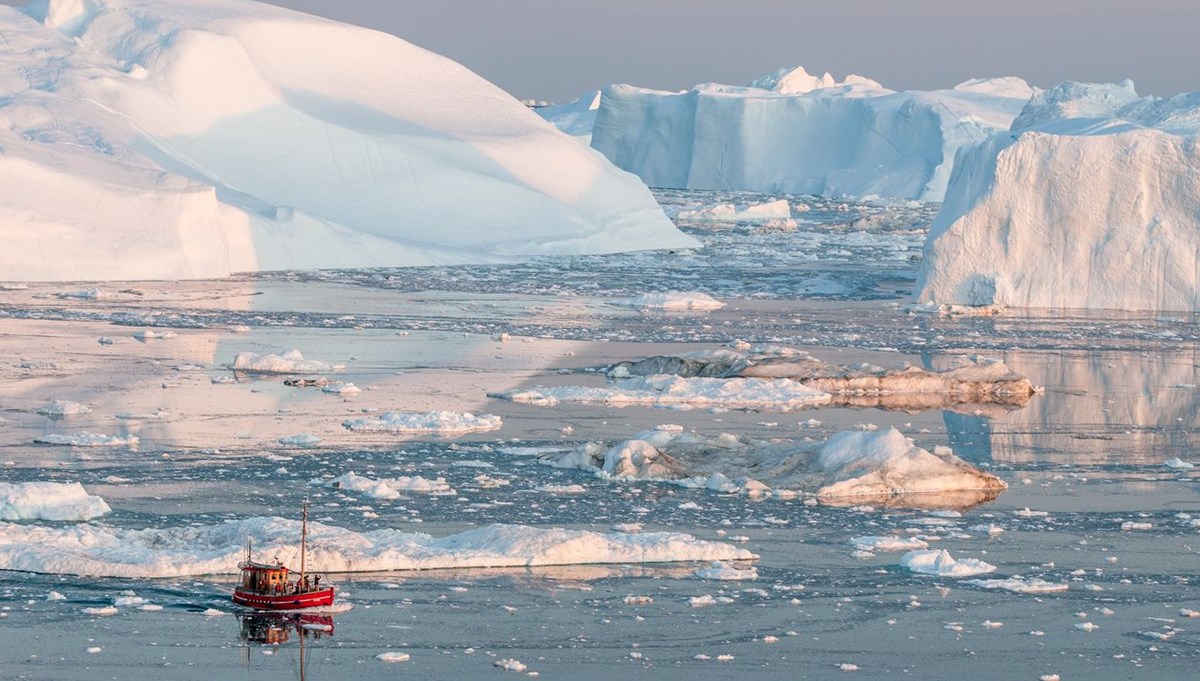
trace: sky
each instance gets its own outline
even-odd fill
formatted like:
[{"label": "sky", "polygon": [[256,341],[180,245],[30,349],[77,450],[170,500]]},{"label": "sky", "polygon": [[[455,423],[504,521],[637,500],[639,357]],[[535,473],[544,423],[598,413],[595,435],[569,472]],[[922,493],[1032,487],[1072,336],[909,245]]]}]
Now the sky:
[{"label": "sky", "polygon": [[[1142,94],[1166,95],[1200,90],[1200,0],[651,0],[269,0],[278,5],[382,30],[459,61],[518,97],[565,101],[587,90],[618,82],[663,89],[683,89],[702,82],[744,84],[779,67],[800,65],[817,74],[827,71],[839,78],[854,72],[896,89],[928,89],[952,86],[968,78],[1018,75],[1043,88],[1070,80],[1112,82],[1131,77]],[[24,0],[0,0],[6,4],[25,4]]]},{"label": "sky", "polygon": [[746,83],[781,66],[804,65],[810,72],[865,75],[897,90],[948,87],[970,78],[1016,74],[1043,88],[1067,79],[1110,82],[1132,77],[1142,94],[1164,95],[1200,90],[1200,0],[798,0],[270,0],[279,5],[383,30],[459,61],[518,97],[562,101],[614,81],[664,89],[683,89],[701,82]]}]

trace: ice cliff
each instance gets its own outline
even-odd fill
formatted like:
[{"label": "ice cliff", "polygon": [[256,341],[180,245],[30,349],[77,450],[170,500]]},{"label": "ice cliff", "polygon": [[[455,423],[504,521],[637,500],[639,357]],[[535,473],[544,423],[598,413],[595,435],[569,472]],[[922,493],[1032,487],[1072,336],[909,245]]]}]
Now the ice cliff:
[{"label": "ice cliff", "polygon": [[[616,84],[603,89],[590,144],[617,165],[640,176],[650,186],[658,187],[886,197],[941,201],[957,148],[986,139],[993,132],[1006,129],[1035,91],[1017,77],[968,81],[946,91],[892,91],[869,79],[853,75],[840,82],[827,74],[818,78],[799,68],[779,70],[743,87],[704,83],[679,94]],[[577,115],[562,124],[577,124]]]},{"label": "ice cliff", "polygon": [[214,277],[247,270],[487,262],[543,254],[592,253],[695,245],[668,222],[641,181],[611,165],[466,68],[392,36],[246,0],[39,0],[21,10],[0,6],[0,239],[0,280],[80,280]]},{"label": "ice cliff", "polygon": [[1011,130],[961,152],[941,211],[931,228],[916,292],[919,301],[975,305],[997,304],[1020,307],[1200,311],[1200,92],[1163,99],[1138,97],[1130,81],[1114,85],[1065,83],[1034,98],[1014,122]]}]

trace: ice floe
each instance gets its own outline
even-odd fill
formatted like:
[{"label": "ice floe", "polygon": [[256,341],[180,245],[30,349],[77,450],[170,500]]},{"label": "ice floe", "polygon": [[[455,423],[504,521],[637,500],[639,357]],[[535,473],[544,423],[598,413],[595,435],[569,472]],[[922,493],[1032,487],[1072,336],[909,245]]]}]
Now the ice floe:
[{"label": "ice floe", "polygon": [[611,447],[589,442],[571,450],[546,452],[538,456],[542,463],[558,467],[583,469],[607,479],[660,479],[684,486],[726,492],[758,493],[805,492],[826,503],[860,503],[871,500],[886,505],[944,508],[969,506],[995,497],[1008,486],[994,475],[979,470],[940,447],[935,454],[920,448],[896,429],[842,432],[825,442],[769,441],[743,440],[729,433],[713,437],[684,433],[669,427],[637,434],[634,438]]},{"label": "ice floe", "polygon": [[723,203],[700,207],[695,209],[681,210],[676,215],[677,219],[697,221],[752,221],[791,218],[791,211],[788,199],[778,199],[773,201],[757,204],[743,204]]},{"label": "ice floe", "polygon": [[603,387],[569,386],[538,386],[490,395],[494,397],[541,406],[552,406],[565,402],[616,405],[666,406],[680,408],[764,408],[784,411],[828,403],[832,399],[829,394],[786,379],[684,377],[662,374],[618,379]]},{"label": "ice floe", "polygon": [[756,346],[739,342],[730,347],[675,356],[657,356],[637,361],[617,362],[606,371],[612,379],[666,375],[715,378],[727,380],[752,378],[793,381],[803,386],[830,394],[832,403],[912,410],[950,407],[960,404],[978,405],[993,404],[1014,407],[1025,405],[1036,390],[1029,380],[1011,370],[1000,360],[984,358],[962,358],[958,367],[942,371],[931,371],[908,365],[890,369],[868,363],[851,366],[827,363],[797,349],[774,345]]},{"label": "ice floe", "polygon": [[357,432],[382,432],[402,434],[422,434],[455,435],[496,430],[502,427],[503,423],[501,417],[490,414],[477,414],[446,411],[432,411],[421,413],[387,412],[376,417],[369,417],[345,420],[342,424],[346,429]]},{"label": "ice floe", "polygon": [[[545,529],[520,525],[488,525],[445,537],[389,529],[361,532],[310,521],[308,540],[308,568],[325,572],[361,572],[455,568],[517,567],[607,563],[628,564],[688,561],[743,561],[758,558],[752,552],[724,543],[707,541],[679,532],[603,533],[579,530]],[[115,528],[91,523],[60,527],[0,522],[0,568],[44,573],[143,578],[235,573],[249,537],[259,555],[268,557],[293,553],[300,533],[300,522],[276,518],[252,518],[213,525],[138,529]]]},{"label": "ice floe", "polygon": [[989,573],[995,571],[996,567],[981,560],[969,558],[959,559],[954,559],[947,550],[915,550],[907,553],[900,559],[900,565],[914,572],[931,575],[959,578]]},{"label": "ice floe", "polygon": [[620,302],[625,305],[641,309],[677,311],[704,311],[720,309],[726,307],[724,303],[704,293],[696,292],[668,292],[664,293],[644,293]]},{"label": "ice floe", "polygon": [[53,400],[46,405],[38,409],[37,413],[53,417],[62,417],[80,415],[91,413],[92,409],[85,405],[75,402],[67,400]]},{"label": "ice floe", "polygon": [[101,497],[88,494],[80,483],[35,482],[15,483],[0,482],[0,520],[27,520],[82,521],[93,519],[111,512],[111,508]]},{"label": "ice floe", "polygon": [[244,351],[236,355],[232,367],[236,371],[248,373],[285,374],[298,373],[324,373],[342,369],[344,365],[337,365],[315,360],[309,360],[304,358],[300,350],[296,349],[288,349],[277,355],[273,354],[261,355],[248,351]]},{"label": "ice floe", "polygon": [[850,543],[855,549],[862,551],[877,552],[906,551],[928,548],[928,543],[920,538],[914,537],[873,536],[851,538]]},{"label": "ice floe", "polygon": [[758,578],[757,568],[750,566],[743,568],[720,561],[715,561],[707,567],[697,569],[693,575],[702,579],[722,581],[734,581],[753,580]]},{"label": "ice floe", "polygon": [[455,495],[455,491],[444,478],[439,477],[432,481],[420,476],[403,476],[395,478],[372,479],[350,472],[331,480],[318,482],[327,487],[363,493],[367,497],[378,499],[396,499],[401,497],[403,493],[411,493],[437,495]]},{"label": "ice floe", "polygon": [[74,434],[46,434],[35,437],[33,441],[38,443],[79,447],[117,447],[121,446],[134,447],[139,443],[139,437],[132,435],[111,435],[97,434],[85,431]]},{"label": "ice floe", "polygon": [[1013,576],[1008,578],[979,580],[969,580],[963,583],[987,589],[999,589],[1019,593],[1028,594],[1051,593],[1069,590],[1068,584],[1051,582],[1038,578],[1030,578],[1018,576]]}]

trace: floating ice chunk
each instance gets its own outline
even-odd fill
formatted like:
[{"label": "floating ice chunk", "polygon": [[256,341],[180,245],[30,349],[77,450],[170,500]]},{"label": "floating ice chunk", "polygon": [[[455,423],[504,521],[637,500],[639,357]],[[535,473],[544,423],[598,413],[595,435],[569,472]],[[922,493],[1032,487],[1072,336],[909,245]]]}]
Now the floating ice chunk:
[{"label": "floating ice chunk", "polygon": [[841,671],[850,672],[859,670],[858,665],[851,663],[842,663],[837,666]]},{"label": "floating ice chunk", "polygon": [[1186,462],[1177,457],[1164,462],[1164,466],[1172,469],[1181,470],[1186,470],[1194,468],[1195,465],[1189,462]]},{"label": "floating ice chunk", "polygon": [[1025,518],[1044,518],[1049,516],[1049,512],[1037,510],[1032,510],[1028,507],[1026,507],[1013,512],[1015,516]]},{"label": "floating ice chunk", "polygon": [[758,578],[757,570],[752,566],[743,569],[722,561],[715,561],[707,567],[698,569],[693,573],[697,577],[708,580],[733,581],[753,580]]},{"label": "floating ice chunk", "polygon": [[828,393],[785,379],[734,378],[730,379],[653,375],[617,380],[611,386],[601,387],[562,386],[546,387],[542,386],[491,396],[541,406],[553,406],[563,402],[608,404],[614,406],[642,405],[691,407],[758,408],[787,411],[793,409],[828,403],[832,399]]},{"label": "floating ice chunk", "polygon": [[718,601],[710,594],[706,594],[706,595],[691,597],[688,602],[694,608],[716,605]]},{"label": "floating ice chunk", "polygon": [[626,605],[649,605],[653,603],[653,598],[649,596],[631,595],[624,597],[623,602]]},{"label": "floating ice chunk", "polygon": [[306,360],[298,349],[289,349],[278,355],[274,354],[261,355],[248,351],[241,352],[235,358],[233,364],[233,370],[250,373],[268,373],[277,374],[304,373],[323,373],[343,369],[345,365],[337,365],[314,360]]},{"label": "floating ice chunk", "polygon": [[980,580],[968,580],[963,583],[987,589],[1000,589],[1017,593],[1030,594],[1059,592],[1068,590],[1069,586],[1064,583],[1053,583],[1037,578],[1027,578],[1019,576],[1014,576],[1009,578]]},{"label": "floating ice chunk", "polygon": [[53,417],[60,417],[89,414],[92,410],[90,407],[79,403],[67,400],[53,400],[45,406],[37,410],[37,413]]},{"label": "floating ice chunk", "polygon": [[302,433],[284,437],[278,439],[279,444],[287,446],[306,447],[310,447],[318,445],[322,439],[309,433]]},{"label": "floating ice chunk", "polygon": [[723,308],[726,304],[706,294],[698,292],[669,292],[667,293],[645,293],[623,301],[625,305],[642,309],[656,309],[676,311],[694,310],[709,311]]},{"label": "floating ice chunk", "polygon": [[92,607],[84,608],[83,612],[90,615],[106,617],[118,614],[119,610],[115,606]]},{"label": "floating ice chunk", "polygon": [[98,646],[91,646],[86,649],[86,652],[90,654],[97,654],[102,652],[102,647]]},{"label": "floating ice chunk", "polygon": [[493,662],[493,665],[506,671],[515,672],[523,672],[527,669],[526,665],[515,659],[501,659]]},{"label": "floating ice chunk", "polygon": [[124,446],[133,447],[138,444],[139,438],[133,435],[121,436],[111,436],[83,431],[72,435],[62,434],[48,434],[35,437],[33,441],[39,443],[80,447],[93,447]]},{"label": "floating ice chunk", "polygon": [[706,206],[700,208],[680,211],[675,215],[680,220],[703,221],[752,221],[791,218],[791,212],[789,204],[785,198],[757,204],[744,204],[722,203]]},{"label": "floating ice chunk", "polygon": [[850,543],[856,550],[871,552],[906,551],[924,549],[928,547],[928,543],[921,539],[914,537],[868,536],[851,538]]},{"label": "floating ice chunk", "polygon": [[339,383],[330,384],[322,387],[322,391],[326,393],[345,396],[358,394],[363,391],[353,383]]},{"label": "floating ice chunk", "polygon": [[66,600],[66,596],[59,592],[51,590],[48,594],[46,598],[47,601],[57,601]]},{"label": "floating ice chunk", "polygon": [[454,495],[455,491],[444,478],[439,477],[435,480],[430,480],[420,476],[405,476],[374,480],[350,472],[324,483],[326,487],[336,488],[344,490],[361,492],[370,498],[383,499],[397,499],[405,492],[434,495]]},{"label": "floating ice chunk", "polygon": [[587,488],[578,484],[560,485],[552,484],[548,484],[537,487],[535,491],[552,494],[581,494],[587,492]]},{"label": "floating ice chunk", "polygon": [[44,482],[10,483],[0,482],[0,520],[41,520],[64,521],[86,521],[112,512],[109,506],[101,497],[87,494],[79,482],[66,483]]},{"label": "floating ice chunk", "polygon": [[1122,523],[1121,528],[1122,531],[1144,531],[1153,529],[1153,524],[1148,522],[1127,521]]},{"label": "floating ice chunk", "polygon": [[[725,543],[704,541],[687,534],[672,532],[604,533],[576,530],[546,529],[517,525],[488,525],[441,538],[389,529],[359,532],[310,521],[308,546],[310,566],[330,572],[367,572],[397,570],[591,564],[633,564],[687,561],[743,561],[758,558],[752,552]],[[63,528],[0,522],[0,570],[22,570],[41,573],[144,578],[229,573],[243,556],[247,536],[262,555],[284,555],[294,548],[295,538],[300,533],[299,522],[275,518],[254,518],[212,525],[138,530],[83,524]]]},{"label": "floating ice chunk", "polygon": [[996,567],[978,559],[954,559],[947,550],[917,550],[906,553],[900,560],[900,565],[920,574],[925,574],[952,577],[965,577],[989,573],[995,571]]},{"label": "floating ice chunk", "polygon": [[205,617],[210,618],[224,617],[229,613],[218,609],[212,608],[208,608],[202,613]]},{"label": "floating ice chunk", "polygon": [[410,661],[411,657],[410,654],[402,652],[396,652],[386,652],[378,654],[375,658],[381,661],[390,663]]},{"label": "floating ice chunk", "polygon": [[501,428],[503,424],[501,417],[490,414],[474,415],[476,414],[445,411],[433,411],[422,413],[387,412],[377,417],[343,420],[343,427],[356,432],[383,432],[403,434],[421,434],[458,435],[477,432],[485,432]]},{"label": "floating ice chunk", "polygon": [[1086,632],[1091,632],[1099,629],[1101,627],[1091,622],[1081,622],[1074,625],[1075,628]]},{"label": "floating ice chunk", "polygon": [[171,339],[176,338],[178,334],[173,331],[164,331],[142,330],[132,334],[133,338],[144,341],[162,339]]},{"label": "floating ice chunk", "polygon": [[1186,608],[1181,608],[1179,611],[1179,616],[1187,618],[1200,618],[1200,611],[1190,609]]},{"label": "floating ice chunk", "polygon": [[89,288],[80,290],[61,292],[55,294],[56,297],[67,299],[97,300],[110,298],[112,294],[105,290],[97,288]]},{"label": "floating ice chunk", "polygon": [[1006,530],[994,524],[980,524],[969,527],[969,531],[983,533],[993,536],[1001,534]]}]

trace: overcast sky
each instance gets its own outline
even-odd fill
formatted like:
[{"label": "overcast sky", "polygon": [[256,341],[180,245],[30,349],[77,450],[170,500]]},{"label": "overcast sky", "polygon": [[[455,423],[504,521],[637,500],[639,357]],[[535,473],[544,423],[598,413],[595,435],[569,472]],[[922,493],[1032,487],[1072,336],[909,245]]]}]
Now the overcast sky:
[{"label": "overcast sky", "polygon": [[[1142,94],[1164,95],[1200,90],[1200,0],[738,0],[271,0],[276,4],[386,31],[461,62],[521,98],[561,100],[613,81],[666,89],[686,88],[699,82],[745,83],[780,66],[804,65],[810,72],[830,72],[839,78],[852,71],[894,88],[944,88],[969,78],[1016,74],[1044,88],[1065,79],[1103,81],[1133,78]],[[9,4],[24,4],[23,0],[0,0]]]}]

